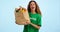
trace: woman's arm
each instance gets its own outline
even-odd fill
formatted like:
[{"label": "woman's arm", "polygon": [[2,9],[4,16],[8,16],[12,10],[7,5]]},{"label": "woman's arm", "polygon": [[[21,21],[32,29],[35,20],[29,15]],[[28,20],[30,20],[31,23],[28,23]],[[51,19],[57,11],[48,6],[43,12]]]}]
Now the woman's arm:
[{"label": "woman's arm", "polygon": [[40,26],[37,25],[32,23],[29,21],[28,21],[25,23],[30,24],[35,27],[35,28],[40,29]]},{"label": "woman's arm", "polygon": [[30,23],[31,25],[38,29],[40,29],[40,26],[36,25],[37,24]]}]

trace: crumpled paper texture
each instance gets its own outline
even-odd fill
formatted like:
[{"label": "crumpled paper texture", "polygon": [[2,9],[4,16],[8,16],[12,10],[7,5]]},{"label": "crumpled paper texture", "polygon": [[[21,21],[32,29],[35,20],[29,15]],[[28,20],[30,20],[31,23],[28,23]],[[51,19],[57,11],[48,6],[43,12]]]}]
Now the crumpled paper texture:
[{"label": "crumpled paper texture", "polygon": [[26,21],[30,21],[28,11],[27,10],[23,8],[22,10],[18,10],[16,11],[15,9],[15,16],[16,24],[23,25],[25,25]]}]

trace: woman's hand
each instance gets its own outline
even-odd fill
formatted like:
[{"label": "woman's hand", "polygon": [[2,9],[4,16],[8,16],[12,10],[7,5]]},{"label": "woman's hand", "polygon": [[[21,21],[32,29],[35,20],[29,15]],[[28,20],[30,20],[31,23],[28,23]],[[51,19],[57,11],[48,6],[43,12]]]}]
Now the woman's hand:
[{"label": "woman's hand", "polygon": [[27,24],[31,24],[31,23],[28,19],[26,22]]}]

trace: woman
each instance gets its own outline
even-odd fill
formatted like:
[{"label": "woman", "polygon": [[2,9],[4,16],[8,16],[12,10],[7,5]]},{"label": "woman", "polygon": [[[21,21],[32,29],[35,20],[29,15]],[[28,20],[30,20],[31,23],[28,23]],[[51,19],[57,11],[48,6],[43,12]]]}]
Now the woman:
[{"label": "woman", "polygon": [[24,25],[24,29],[23,32],[39,32],[39,28],[41,27],[41,13],[37,4],[35,1],[30,1],[28,5],[28,8],[27,9],[29,13],[30,21],[29,23],[29,21],[25,22],[29,25]]}]

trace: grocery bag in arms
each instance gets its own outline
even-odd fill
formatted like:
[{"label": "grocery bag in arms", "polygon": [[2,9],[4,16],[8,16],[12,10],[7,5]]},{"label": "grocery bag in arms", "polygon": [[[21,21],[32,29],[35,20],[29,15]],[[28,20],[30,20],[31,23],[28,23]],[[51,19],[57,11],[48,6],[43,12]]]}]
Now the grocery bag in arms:
[{"label": "grocery bag in arms", "polygon": [[21,25],[26,25],[26,21],[30,21],[29,16],[27,9],[21,7],[17,9],[16,7],[15,12],[15,16],[16,24]]}]

